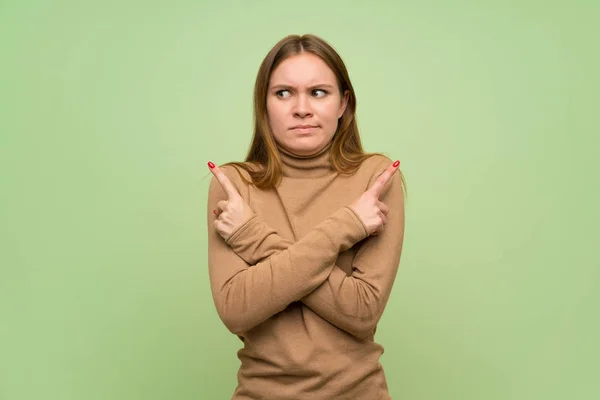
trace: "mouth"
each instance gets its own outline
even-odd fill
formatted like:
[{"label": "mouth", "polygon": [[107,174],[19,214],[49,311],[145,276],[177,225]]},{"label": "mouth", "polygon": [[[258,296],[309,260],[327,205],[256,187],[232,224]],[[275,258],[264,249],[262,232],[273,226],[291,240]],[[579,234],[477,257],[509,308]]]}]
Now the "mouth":
[{"label": "mouth", "polygon": [[291,130],[292,130],[298,133],[311,133],[315,131],[318,127],[319,126],[307,125],[299,125],[291,128]]}]

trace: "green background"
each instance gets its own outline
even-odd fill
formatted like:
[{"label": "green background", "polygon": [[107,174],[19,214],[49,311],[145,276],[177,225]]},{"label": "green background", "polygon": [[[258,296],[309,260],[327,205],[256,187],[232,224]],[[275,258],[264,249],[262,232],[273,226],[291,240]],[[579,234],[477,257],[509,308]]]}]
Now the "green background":
[{"label": "green background", "polygon": [[205,207],[210,177],[205,163],[243,160],[251,139],[252,89],[259,64],[273,44],[289,33],[314,33],[328,40],[343,56],[357,92],[359,124],[365,148],[401,160],[408,184],[406,239],[399,273],[376,337],[386,350],[382,359],[393,399],[600,399],[600,292],[598,152],[600,2],[592,1],[559,2],[505,1],[301,1],[0,1],[0,399],[88,400],[99,399],[230,399],[236,383],[238,339],[220,323],[212,302],[207,271]]}]

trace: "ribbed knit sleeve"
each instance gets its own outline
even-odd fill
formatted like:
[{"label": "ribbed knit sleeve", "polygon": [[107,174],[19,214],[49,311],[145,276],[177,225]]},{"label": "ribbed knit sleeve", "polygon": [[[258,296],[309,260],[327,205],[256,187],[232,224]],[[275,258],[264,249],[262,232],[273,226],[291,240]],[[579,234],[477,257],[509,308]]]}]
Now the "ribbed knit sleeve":
[{"label": "ribbed knit sleeve", "polygon": [[[207,213],[208,237],[208,262],[210,283],[214,302],[220,318],[230,331],[237,334],[247,331],[284,309],[291,303],[302,299],[322,284],[330,274],[339,253],[346,250],[367,236],[364,226],[352,210],[346,207],[340,208],[297,242],[288,245],[285,249],[274,247],[270,251],[264,247],[257,247],[269,257],[251,265],[234,252],[231,245],[248,250],[256,247],[256,241],[272,245],[275,232],[266,226],[255,216],[249,220],[233,234],[227,243],[220,236],[212,224],[214,217],[212,211],[220,200],[225,200],[227,196],[214,176],[209,186]],[[230,179],[238,189],[242,186],[234,173],[228,173]],[[240,193],[244,198],[244,192],[240,189]]]},{"label": "ribbed knit sleeve", "polygon": [[[380,319],[389,298],[399,265],[403,243],[405,223],[404,198],[400,174],[396,173],[390,180],[380,198],[389,208],[388,221],[384,228],[378,235],[370,237],[362,243],[355,256],[352,266],[352,274],[348,276],[342,269],[334,267],[325,281],[300,300],[320,316],[339,328],[361,339],[369,337]],[[229,244],[237,254],[247,261],[266,260],[280,254],[296,244],[281,237],[257,216],[251,221],[251,234],[246,237],[246,230],[240,230],[235,240]],[[370,186],[382,171],[390,164],[386,158],[379,165],[371,179]],[[339,235],[348,227],[340,224],[335,227]]]}]

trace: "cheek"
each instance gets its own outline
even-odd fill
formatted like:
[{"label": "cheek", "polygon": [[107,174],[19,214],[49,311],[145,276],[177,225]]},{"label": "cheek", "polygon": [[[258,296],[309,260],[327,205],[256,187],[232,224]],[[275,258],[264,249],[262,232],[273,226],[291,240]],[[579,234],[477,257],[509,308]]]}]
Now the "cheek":
[{"label": "cheek", "polygon": [[269,102],[268,100],[267,105],[267,111],[268,119],[272,129],[277,129],[281,125],[283,121],[284,111],[280,105],[274,102]]},{"label": "cheek", "polygon": [[337,123],[338,118],[339,106],[335,101],[330,103],[322,104],[322,107],[320,107],[320,115],[323,120],[329,123]]}]

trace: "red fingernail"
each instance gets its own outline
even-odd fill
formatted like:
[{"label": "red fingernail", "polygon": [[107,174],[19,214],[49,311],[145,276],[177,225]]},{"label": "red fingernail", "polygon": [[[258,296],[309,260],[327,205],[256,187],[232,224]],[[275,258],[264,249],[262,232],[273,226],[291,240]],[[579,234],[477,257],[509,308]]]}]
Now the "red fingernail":
[{"label": "red fingernail", "polygon": [[400,162],[398,159],[395,163],[394,161],[393,167],[398,167],[400,163]]},{"label": "red fingernail", "polygon": [[208,162],[209,169],[210,167],[212,170],[215,166],[215,164],[211,162]]}]

